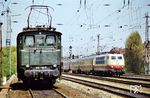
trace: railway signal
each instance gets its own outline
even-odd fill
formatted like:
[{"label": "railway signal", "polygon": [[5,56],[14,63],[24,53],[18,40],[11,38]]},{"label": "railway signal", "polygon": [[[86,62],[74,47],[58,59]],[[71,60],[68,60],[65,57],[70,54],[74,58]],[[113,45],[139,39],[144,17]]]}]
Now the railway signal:
[{"label": "railway signal", "polygon": [[71,60],[72,56],[72,46],[69,47],[69,51],[70,57],[69,57]]}]

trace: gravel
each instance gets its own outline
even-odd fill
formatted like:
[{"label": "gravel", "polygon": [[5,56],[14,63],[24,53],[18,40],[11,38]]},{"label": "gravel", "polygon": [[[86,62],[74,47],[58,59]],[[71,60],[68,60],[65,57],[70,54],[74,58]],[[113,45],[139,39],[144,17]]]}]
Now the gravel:
[{"label": "gravel", "polygon": [[56,86],[60,86],[59,91],[60,91],[62,92],[70,98],[120,98],[120,96],[114,95],[110,93],[106,92],[102,90],[96,89],[89,87],[76,83],[70,82],[71,81],[61,80],[60,83],[56,83]]}]

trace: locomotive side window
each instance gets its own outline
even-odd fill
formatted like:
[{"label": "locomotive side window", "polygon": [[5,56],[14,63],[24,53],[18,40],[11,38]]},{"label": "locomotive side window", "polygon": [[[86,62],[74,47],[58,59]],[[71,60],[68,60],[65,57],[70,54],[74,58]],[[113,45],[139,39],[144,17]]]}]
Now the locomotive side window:
[{"label": "locomotive side window", "polygon": [[105,62],[105,56],[101,56],[103,57],[98,57],[96,58],[96,62],[94,63],[99,64],[104,64]]},{"label": "locomotive side window", "polygon": [[55,45],[56,41],[56,40],[55,36],[51,35],[48,35],[46,38],[46,42],[47,46]]},{"label": "locomotive side window", "polygon": [[34,46],[34,36],[28,35],[29,36],[25,36],[25,46],[31,47]]}]

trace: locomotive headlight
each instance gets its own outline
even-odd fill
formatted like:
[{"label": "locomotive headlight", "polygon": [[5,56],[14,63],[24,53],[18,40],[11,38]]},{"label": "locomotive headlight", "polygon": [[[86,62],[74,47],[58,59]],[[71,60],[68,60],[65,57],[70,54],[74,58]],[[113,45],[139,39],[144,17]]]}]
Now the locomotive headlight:
[{"label": "locomotive headlight", "polygon": [[29,68],[30,67],[28,63],[26,66],[26,68]]},{"label": "locomotive headlight", "polygon": [[55,64],[52,66],[55,68],[58,66]]}]

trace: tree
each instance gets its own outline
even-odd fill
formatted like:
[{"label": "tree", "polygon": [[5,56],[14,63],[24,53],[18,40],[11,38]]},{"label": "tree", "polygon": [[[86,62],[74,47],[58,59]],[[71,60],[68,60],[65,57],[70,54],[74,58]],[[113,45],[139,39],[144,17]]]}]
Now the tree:
[{"label": "tree", "polygon": [[[3,59],[2,57],[3,62],[2,60],[3,72],[4,76],[9,77],[10,77],[10,71],[9,73],[10,68],[9,63],[9,50],[5,47],[3,47]],[[16,60],[17,62],[16,57],[16,48],[17,47],[13,46],[11,48],[11,75],[16,73]]]},{"label": "tree", "polygon": [[134,33],[130,33],[132,34],[127,38],[125,46],[125,52],[126,66],[128,71],[133,72],[137,74],[139,74],[141,72],[141,68],[144,68],[143,60],[144,54],[144,44],[143,46],[141,38],[138,32],[132,32]]}]

